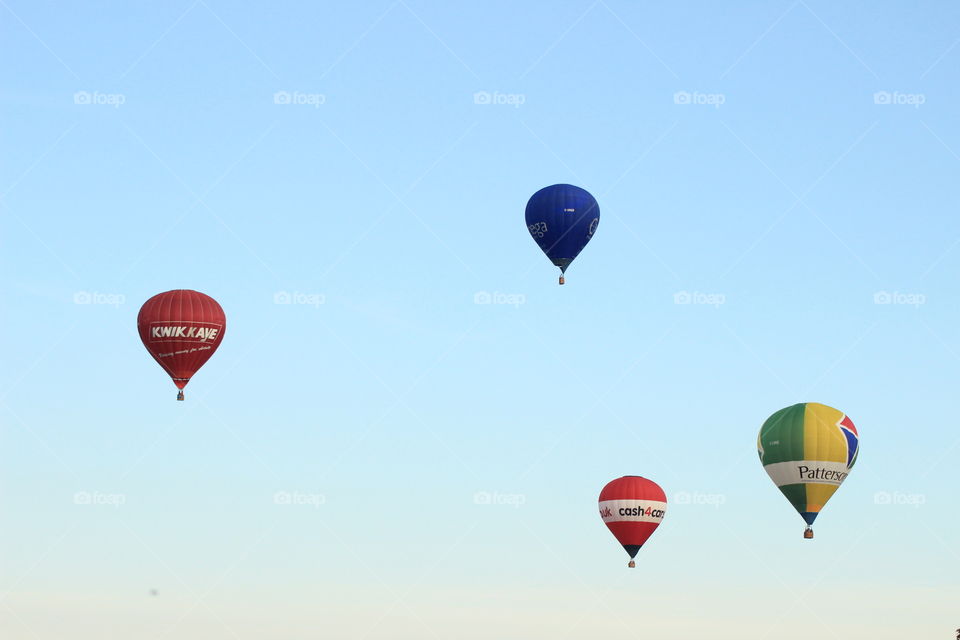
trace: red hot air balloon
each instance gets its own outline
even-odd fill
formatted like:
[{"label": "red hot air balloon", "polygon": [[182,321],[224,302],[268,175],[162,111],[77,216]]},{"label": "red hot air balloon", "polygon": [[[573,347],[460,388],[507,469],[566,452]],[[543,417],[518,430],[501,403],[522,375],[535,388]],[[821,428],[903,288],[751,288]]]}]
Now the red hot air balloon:
[{"label": "red hot air balloon", "polygon": [[172,378],[179,390],[177,400],[183,400],[183,389],[195,373],[210,357],[220,345],[225,331],[225,316],[221,307],[213,298],[194,290],[172,290],[154,296],[144,303],[139,313],[137,323],[141,340],[148,351]]},{"label": "red hot air balloon", "polygon": [[599,505],[600,515],[604,522],[629,555],[631,559],[628,566],[635,567],[634,558],[642,546],[661,523],[666,511],[667,501],[662,488],[654,482],[639,476],[625,476],[607,483],[599,495]]}]

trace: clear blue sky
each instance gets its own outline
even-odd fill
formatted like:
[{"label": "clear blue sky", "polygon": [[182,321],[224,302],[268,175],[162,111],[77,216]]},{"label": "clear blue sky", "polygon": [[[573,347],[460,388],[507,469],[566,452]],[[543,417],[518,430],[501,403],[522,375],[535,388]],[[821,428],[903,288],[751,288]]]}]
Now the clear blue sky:
[{"label": "clear blue sky", "polygon": [[[65,3],[5,0],[0,7],[3,304],[0,385],[0,635],[6,639],[175,638],[179,640],[349,638],[949,638],[958,625],[957,421],[960,120],[960,6],[949,2],[527,2],[255,3],[211,1]],[[755,454],[756,431],[770,412],[803,400],[830,404],[848,412],[861,431],[859,464],[818,520],[815,542],[801,540],[802,521],[765,475]],[[143,300],[172,288],[194,288],[216,297],[229,318],[224,343],[176,403],[174,386],[138,342],[134,319]],[[564,288],[524,228],[523,207],[534,190],[560,181],[580,185],[596,195],[603,213],[597,234],[571,268]],[[634,569],[596,514],[596,497],[606,481],[624,474],[641,474],[661,483],[673,504]],[[474,304],[482,291],[519,304]],[[718,304],[675,304],[681,293]],[[310,304],[275,304],[284,291]]]}]

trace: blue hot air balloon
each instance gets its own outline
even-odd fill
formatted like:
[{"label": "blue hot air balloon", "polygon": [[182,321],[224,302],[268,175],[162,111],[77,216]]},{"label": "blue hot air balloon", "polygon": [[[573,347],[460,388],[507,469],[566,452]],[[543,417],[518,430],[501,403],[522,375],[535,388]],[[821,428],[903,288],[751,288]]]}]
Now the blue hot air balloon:
[{"label": "blue hot air balloon", "polygon": [[584,189],[569,184],[557,184],[539,190],[528,201],[525,214],[528,230],[541,249],[547,256],[561,271],[559,283],[564,284],[564,272],[590,240],[595,232],[599,221],[599,206],[594,197]]}]

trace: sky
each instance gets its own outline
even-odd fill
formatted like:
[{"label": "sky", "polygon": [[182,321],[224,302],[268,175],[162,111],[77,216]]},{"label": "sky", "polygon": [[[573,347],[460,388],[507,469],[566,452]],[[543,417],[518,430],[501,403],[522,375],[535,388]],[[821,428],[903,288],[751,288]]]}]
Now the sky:
[{"label": "sky", "polygon": [[[264,3],[188,0],[148,3],[1,0],[0,5],[0,208],[0,336],[0,636],[13,640],[350,638],[661,639],[950,638],[960,624],[954,460],[960,448],[954,412],[959,346],[960,171],[960,6],[952,2],[818,1],[644,3],[612,0],[447,3],[423,0]],[[816,540],[802,540],[803,522],[765,474],[756,456],[756,431],[774,410],[808,400],[835,406],[850,415],[862,436],[858,464],[816,523]],[[222,346],[186,388],[185,402],[138,340],[136,312],[152,294],[176,288],[197,289],[218,299],[228,318]],[[557,273],[524,229],[523,206],[534,191],[557,182],[586,187],[600,202],[601,225],[558,287]],[[664,523],[640,552],[636,570],[596,514],[596,497],[608,480],[633,473],[657,481],[670,502]]]}]

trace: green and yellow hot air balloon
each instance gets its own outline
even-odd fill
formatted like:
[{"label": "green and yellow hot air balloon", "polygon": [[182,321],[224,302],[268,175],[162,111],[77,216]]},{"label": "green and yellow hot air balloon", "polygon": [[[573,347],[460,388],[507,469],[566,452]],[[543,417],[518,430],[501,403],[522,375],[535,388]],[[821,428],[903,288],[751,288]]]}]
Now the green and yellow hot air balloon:
[{"label": "green and yellow hot air balloon", "polygon": [[847,476],[857,460],[859,438],[857,430],[850,418],[837,409],[819,403],[801,403],[779,410],[766,420],[760,430],[757,446],[761,462],[769,476],[808,524],[804,534],[805,539],[813,538],[812,524],[823,507]]}]

